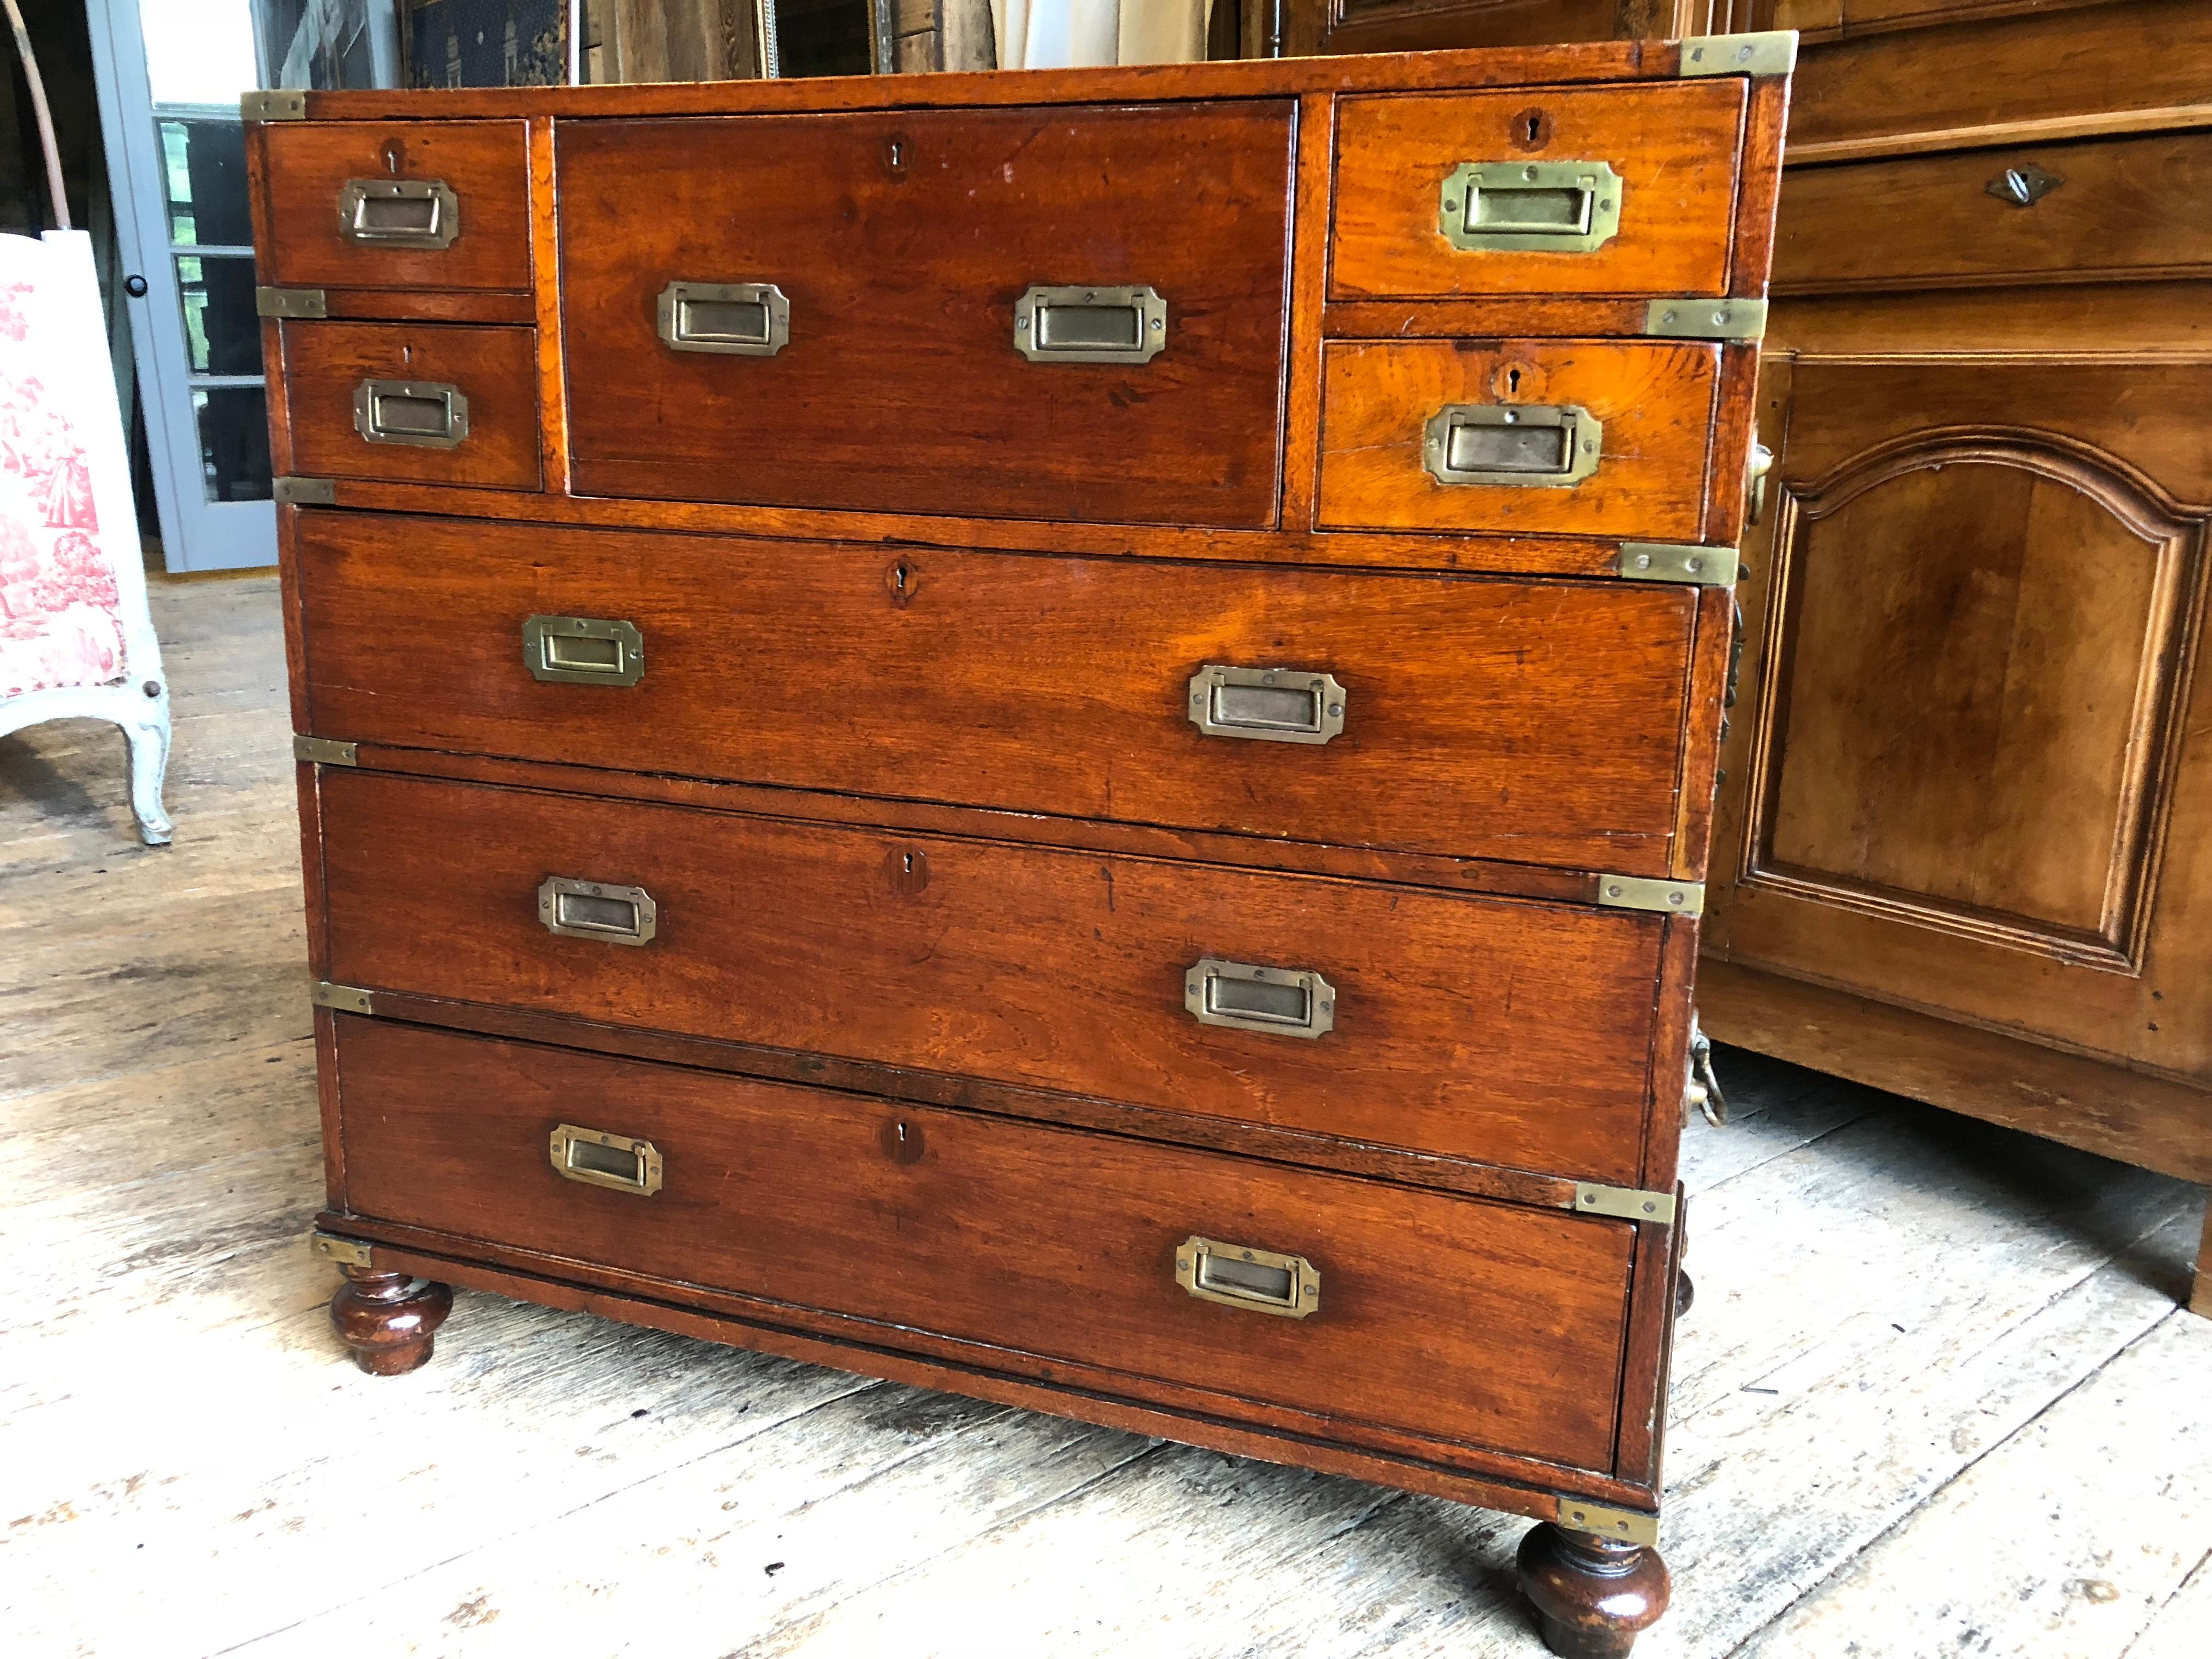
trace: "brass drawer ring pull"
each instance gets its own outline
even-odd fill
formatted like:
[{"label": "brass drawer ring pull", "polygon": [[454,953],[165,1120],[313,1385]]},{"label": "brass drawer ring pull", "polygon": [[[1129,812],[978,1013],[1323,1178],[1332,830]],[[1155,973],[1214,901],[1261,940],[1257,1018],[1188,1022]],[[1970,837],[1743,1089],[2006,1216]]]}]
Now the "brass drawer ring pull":
[{"label": "brass drawer ring pull", "polygon": [[790,303],[778,286],[766,283],[713,284],[672,281],[659,295],[656,307],[659,337],[672,349],[692,352],[763,356],[776,356],[789,341]]},{"label": "brass drawer ring pull", "polygon": [[346,181],[337,198],[341,235],[349,241],[377,246],[437,250],[449,246],[459,234],[458,196],[441,180],[352,179]]},{"label": "brass drawer ring pull", "polygon": [[1319,1310],[1321,1288],[1319,1271],[1305,1257],[1218,1242],[1194,1234],[1176,1249],[1176,1281],[1194,1297],[1258,1312],[1302,1319]]},{"label": "brass drawer ring pull", "polygon": [[1609,164],[1600,161],[1517,162],[1464,162],[1445,177],[1440,191],[1439,230],[1454,248],[1466,251],[1595,252],[1619,234],[1625,183]]},{"label": "brass drawer ring pull", "polygon": [[567,1179],[641,1195],[650,1195],[662,1188],[664,1170],[663,1156],[651,1142],[563,1123],[550,1133],[550,1160],[556,1172]]},{"label": "brass drawer ring pull", "polygon": [[1252,668],[1206,663],[1188,681],[1187,716],[1205,735],[1313,744],[1326,744],[1343,732],[1346,699],[1344,685],[1326,672],[1282,668]]},{"label": "brass drawer ring pull", "polygon": [[365,380],[357,386],[354,401],[354,424],[358,434],[368,441],[449,449],[457,447],[469,434],[469,401],[453,384]]},{"label": "brass drawer ring pull", "polygon": [[1200,1024],[1316,1040],[1333,1030],[1336,992],[1319,972],[1237,963],[1217,958],[1200,958],[1185,975],[1186,1008]]},{"label": "brass drawer ring pull", "polygon": [[1151,287],[1030,287],[1021,297],[1015,307],[1012,339],[1017,349],[1031,362],[1145,364],[1164,348],[1169,336],[1167,304]]},{"label": "brass drawer ring pull", "polygon": [[644,889],[549,876],[537,890],[539,921],[553,933],[629,946],[642,946],[653,941],[657,931],[657,906]]},{"label": "brass drawer ring pull", "polygon": [[1455,404],[1444,407],[1429,420],[1424,431],[1424,468],[1441,484],[1521,487],[1572,487],[1593,475],[1600,465],[1602,424],[1582,406]]}]

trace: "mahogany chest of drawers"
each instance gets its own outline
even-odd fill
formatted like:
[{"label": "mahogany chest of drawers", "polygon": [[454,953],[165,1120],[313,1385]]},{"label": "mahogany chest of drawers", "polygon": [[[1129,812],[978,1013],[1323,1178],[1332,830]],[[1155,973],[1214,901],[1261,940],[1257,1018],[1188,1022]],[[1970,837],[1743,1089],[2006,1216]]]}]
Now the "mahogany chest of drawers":
[{"label": "mahogany chest of drawers", "polygon": [[1559,1651],[1622,1653],[1667,1600],[1654,1538],[1680,1226],[1674,1164],[1791,36],[1528,51],[1033,74],[443,94],[261,94],[248,100],[330,1188],[316,1243],[346,1273],[332,1316],[368,1370],[421,1364],[457,1283],[1534,1516],[1522,1577]]}]

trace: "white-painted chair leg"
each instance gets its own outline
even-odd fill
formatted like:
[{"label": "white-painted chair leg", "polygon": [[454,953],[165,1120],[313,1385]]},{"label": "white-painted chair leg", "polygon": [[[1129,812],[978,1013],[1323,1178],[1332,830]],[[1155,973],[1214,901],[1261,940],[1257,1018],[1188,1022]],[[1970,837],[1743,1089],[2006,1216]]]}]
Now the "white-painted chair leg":
[{"label": "white-painted chair leg", "polygon": [[124,730],[129,749],[132,806],[144,842],[155,846],[170,844],[173,827],[163,807],[162,793],[170,744],[170,732],[164,710],[162,718],[125,726]]}]

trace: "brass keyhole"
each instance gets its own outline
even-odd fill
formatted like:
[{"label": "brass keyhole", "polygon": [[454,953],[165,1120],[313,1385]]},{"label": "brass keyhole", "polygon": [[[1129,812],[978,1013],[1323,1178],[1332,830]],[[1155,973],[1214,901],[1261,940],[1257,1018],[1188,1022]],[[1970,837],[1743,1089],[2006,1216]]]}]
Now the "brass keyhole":
[{"label": "brass keyhole", "polygon": [[1518,368],[1509,369],[1507,377],[1509,395],[1518,393],[1522,373]]},{"label": "brass keyhole", "polygon": [[404,143],[396,138],[387,142],[382,148],[381,157],[388,173],[396,175],[399,171],[404,157]]},{"label": "brass keyhole", "polygon": [[897,559],[886,568],[884,577],[884,586],[894,604],[902,606],[911,600],[918,590],[921,572],[915,565],[905,559]]},{"label": "brass keyhole", "polygon": [[924,1152],[924,1138],[920,1126],[902,1120],[896,1120],[884,1125],[880,1135],[880,1143],[885,1153],[894,1163],[902,1165],[911,1165],[920,1161]]},{"label": "brass keyhole", "polygon": [[1510,139],[1517,149],[1531,152],[1543,149],[1550,144],[1553,131],[1553,124],[1551,115],[1540,106],[1533,106],[1522,110],[1514,116],[1508,128]]}]

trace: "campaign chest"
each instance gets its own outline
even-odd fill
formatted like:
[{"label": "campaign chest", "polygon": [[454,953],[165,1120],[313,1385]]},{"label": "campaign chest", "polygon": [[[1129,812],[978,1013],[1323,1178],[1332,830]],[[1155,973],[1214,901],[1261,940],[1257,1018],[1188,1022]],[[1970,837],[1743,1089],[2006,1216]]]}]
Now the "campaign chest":
[{"label": "campaign chest", "polygon": [[347,1273],[332,1315],[368,1370],[422,1364],[455,1283],[1531,1515],[1522,1579],[1561,1652],[1621,1652],[1666,1601],[1655,1542],[1667,1362],[1683,1233],[1675,1168],[1791,36],[1686,42],[1086,71],[441,94],[259,94],[247,100],[330,1189],[316,1242]]}]

